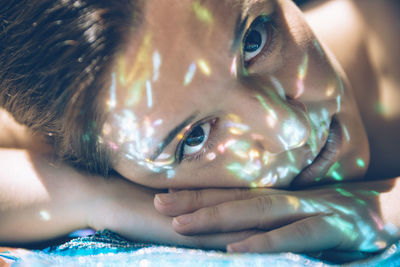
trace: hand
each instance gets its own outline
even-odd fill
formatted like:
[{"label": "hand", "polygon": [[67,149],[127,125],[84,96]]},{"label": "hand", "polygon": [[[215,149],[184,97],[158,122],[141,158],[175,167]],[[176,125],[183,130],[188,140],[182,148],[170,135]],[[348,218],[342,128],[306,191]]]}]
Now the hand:
[{"label": "hand", "polygon": [[[390,217],[381,213],[379,204],[388,205],[398,202],[379,203],[383,200],[381,193],[386,192],[390,194],[395,201],[400,194],[399,186],[392,190],[393,181],[358,183],[328,186],[301,191],[291,191],[264,189],[210,189],[191,191],[180,191],[167,194],[158,194],[154,200],[156,209],[165,215],[176,216],[172,224],[176,232],[185,235],[220,233],[248,230],[255,230],[260,231],[247,239],[227,245],[227,250],[233,252],[279,252],[283,251],[300,252],[308,252],[335,249],[333,250],[374,252],[384,248],[399,236],[397,229],[392,223],[385,219]],[[396,213],[399,209],[395,206],[388,209]]]},{"label": "hand", "polygon": [[112,177],[107,180],[99,179],[99,185],[91,191],[96,192],[96,196],[91,205],[87,220],[89,226],[96,230],[107,229],[111,230],[131,240],[151,242],[166,244],[181,245],[192,247],[219,249],[225,248],[227,244],[244,239],[255,233],[255,231],[243,231],[231,234],[225,233],[211,234],[199,236],[183,236],[176,233],[173,229],[171,225],[172,218],[161,214],[154,208],[153,201],[156,191],[133,183],[125,179],[117,177]]}]

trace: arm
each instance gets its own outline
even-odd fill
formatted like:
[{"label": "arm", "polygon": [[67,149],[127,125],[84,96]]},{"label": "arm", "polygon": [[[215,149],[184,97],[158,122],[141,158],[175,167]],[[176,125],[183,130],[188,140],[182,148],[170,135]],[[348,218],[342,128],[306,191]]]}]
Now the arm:
[{"label": "arm", "polygon": [[92,194],[90,185],[94,178],[83,179],[81,174],[69,167],[61,164],[57,166],[51,164],[49,153],[50,149],[38,137],[33,135],[24,127],[16,123],[7,112],[0,110],[0,185],[0,244],[9,244],[36,241],[47,239],[65,234],[75,229],[85,226],[84,216],[86,207],[79,205],[80,209],[73,209],[76,202],[87,203]]},{"label": "arm", "polygon": [[77,229],[91,227],[96,230],[109,229],[134,240],[172,244],[178,244],[195,247],[222,248],[231,242],[241,240],[251,235],[253,231],[247,231],[231,234],[206,235],[202,237],[185,237],[176,233],[171,226],[171,218],[158,213],[153,205],[155,191],[139,186],[119,177],[111,177],[107,179],[79,172],[73,168],[61,163],[56,165],[50,163],[49,157],[24,150],[10,149],[0,149],[0,166],[3,171],[0,174],[0,245],[18,245],[45,240],[66,234]]},{"label": "arm", "polygon": [[35,241],[42,240],[62,235],[79,228],[86,226],[85,218],[89,207],[90,199],[94,197],[92,187],[95,177],[86,177],[66,165],[55,166],[51,164],[48,157],[21,149],[0,149],[0,165],[2,170],[0,174],[0,226],[0,242],[4,244]]}]

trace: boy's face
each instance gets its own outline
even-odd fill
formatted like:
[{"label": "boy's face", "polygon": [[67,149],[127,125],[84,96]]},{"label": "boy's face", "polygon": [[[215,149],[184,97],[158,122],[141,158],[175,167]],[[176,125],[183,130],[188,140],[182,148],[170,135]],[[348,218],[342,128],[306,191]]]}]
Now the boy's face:
[{"label": "boy's face", "polygon": [[163,188],[224,187],[286,187],[295,178],[309,182],[323,179],[340,180],[344,178],[362,175],[368,164],[368,146],[364,130],[347,84],[337,65],[333,63],[307,25],[298,9],[288,0],[226,0],[222,1],[206,0],[146,0],[140,12],[140,24],[131,34],[128,44],[116,60],[111,77],[110,91],[107,100],[108,119],[103,128],[101,142],[111,149],[114,169],[128,179],[147,186]]}]

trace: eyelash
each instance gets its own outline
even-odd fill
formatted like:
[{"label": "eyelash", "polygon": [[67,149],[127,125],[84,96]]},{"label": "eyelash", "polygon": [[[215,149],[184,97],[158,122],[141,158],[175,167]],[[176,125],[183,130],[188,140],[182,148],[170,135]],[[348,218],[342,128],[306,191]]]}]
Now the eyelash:
[{"label": "eyelash", "polygon": [[[181,163],[183,161],[188,161],[201,160],[208,150],[212,149],[215,145],[216,137],[215,132],[218,126],[218,118],[211,119],[207,118],[191,126],[191,128],[186,132],[184,136],[179,143],[177,147],[176,154],[176,158],[178,159],[178,163]],[[204,146],[200,151],[190,155],[183,155],[184,147],[184,142],[193,129],[198,126],[208,122],[210,123],[210,131],[209,136]],[[246,68],[253,64],[253,62],[259,59],[267,56],[271,54],[274,49],[276,36],[276,32],[277,30],[273,22],[270,20],[263,23],[267,28],[269,35],[268,41],[265,46],[260,53],[260,54],[255,57],[247,62],[243,62]],[[247,30],[251,29],[249,27]]]},{"label": "eyelash", "polygon": [[[202,120],[191,126],[179,143],[176,151],[176,158],[178,159],[178,163],[181,163],[183,161],[188,161],[188,162],[202,159],[202,158],[206,152],[214,147],[216,139],[216,131],[218,127],[218,123],[219,119],[217,118],[209,119],[211,118],[207,118],[203,120]],[[194,153],[190,155],[183,155],[184,147],[184,142],[188,136],[194,128],[207,122],[210,123],[210,131],[209,136],[203,148],[198,152]]]},{"label": "eyelash", "polygon": [[[272,19],[267,20],[269,21],[262,22],[267,28],[267,32],[268,30],[269,37],[266,44],[260,53],[256,56],[250,60],[246,62],[243,56],[243,63],[245,68],[247,68],[251,66],[254,62],[259,60],[270,55],[274,50],[275,44],[276,44],[276,40],[277,28]],[[257,26],[256,25],[252,25],[248,28],[247,28],[246,32],[253,27]],[[247,36],[245,35],[242,37],[244,38]]]}]

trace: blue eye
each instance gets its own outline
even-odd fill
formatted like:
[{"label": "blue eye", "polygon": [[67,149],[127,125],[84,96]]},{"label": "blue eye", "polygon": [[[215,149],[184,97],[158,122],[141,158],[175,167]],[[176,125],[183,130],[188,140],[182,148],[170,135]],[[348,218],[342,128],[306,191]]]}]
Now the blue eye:
[{"label": "blue eye", "polygon": [[245,62],[249,62],[260,54],[268,44],[270,38],[269,27],[268,29],[269,24],[267,24],[269,20],[267,16],[260,16],[255,20],[245,34],[243,40],[243,57]]},{"label": "blue eye", "polygon": [[183,143],[183,153],[182,151],[183,156],[194,154],[202,150],[205,144],[206,144],[210,134],[211,126],[210,121],[205,123],[197,126],[193,128],[186,138]]}]

